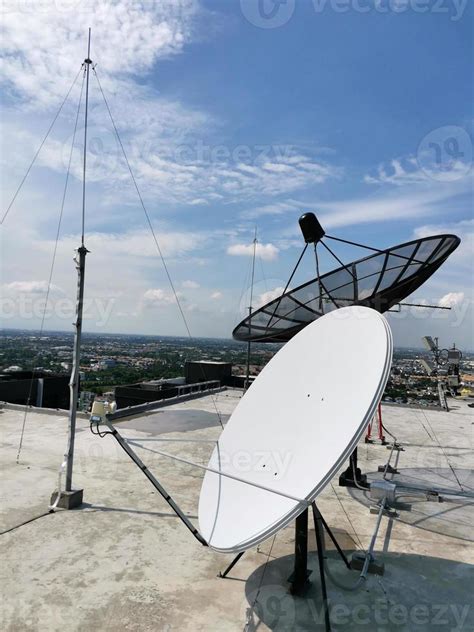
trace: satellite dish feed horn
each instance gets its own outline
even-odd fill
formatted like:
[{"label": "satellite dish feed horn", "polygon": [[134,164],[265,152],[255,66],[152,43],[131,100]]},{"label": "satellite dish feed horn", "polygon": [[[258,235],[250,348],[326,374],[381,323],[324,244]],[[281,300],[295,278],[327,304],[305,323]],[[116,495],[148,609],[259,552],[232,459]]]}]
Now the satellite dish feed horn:
[{"label": "satellite dish feed horn", "polygon": [[312,243],[316,243],[321,240],[325,236],[325,232],[314,213],[309,212],[302,215],[299,219],[299,223],[304,239],[307,244]]}]

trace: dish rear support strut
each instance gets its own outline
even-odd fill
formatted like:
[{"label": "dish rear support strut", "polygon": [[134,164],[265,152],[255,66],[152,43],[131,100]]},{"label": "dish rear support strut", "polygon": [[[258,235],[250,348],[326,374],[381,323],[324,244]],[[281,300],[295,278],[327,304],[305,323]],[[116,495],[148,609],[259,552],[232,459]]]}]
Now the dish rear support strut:
[{"label": "dish rear support strut", "polygon": [[[308,528],[309,512],[307,508],[295,519],[295,545],[294,570],[288,580],[291,585],[290,592],[295,596],[304,596],[311,584],[309,578],[312,573],[308,568]],[[317,548],[318,564],[326,632],[331,632],[329,605],[327,591],[325,564],[325,530],[347,568],[352,571],[351,564],[330,528],[324,519],[315,502],[312,502],[312,508]],[[219,573],[219,577],[226,578],[231,570],[246,552],[242,551],[237,555],[223,572]]]},{"label": "dish rear support strut", "polygon": [[154,475],[146,466],[130,446],[128,442],[124,439],[110,421],[106,419],[104,423],[109,429],[110,433],[121,447],[147,478],[153,486],[165,500],[178,517],[191,532],[198,542],[204,546],[208,546],[207,542],[165,489]]}]

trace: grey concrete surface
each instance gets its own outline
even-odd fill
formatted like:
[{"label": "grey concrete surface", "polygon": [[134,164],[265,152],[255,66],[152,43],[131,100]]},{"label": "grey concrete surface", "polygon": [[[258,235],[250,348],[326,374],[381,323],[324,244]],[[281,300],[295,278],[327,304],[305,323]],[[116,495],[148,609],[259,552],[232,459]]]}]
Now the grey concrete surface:
[{"label": "grey concrete surface", "polygon": [[[286,581],[292,569],[293,529],[288,527],[257,549],[247,552],[225,580],[216,576],[233,559],[200,546],[111,437],[92,437],[84,420],[78,420],[74,482],[84,490],[84,505],[79,509],[46,514],[66,445],[67,417],[33,412],[28,415],[19,465],[15,462],[23,418],[22,411],[5,409],[0,412],[1,510],[1,536],[1,629],[5,631],[95,631],[218,632],[250,630],[324,630],[318,573],[313,571],[311,587],[305,597],[292,597]],[[472,543],[474,511],[467,498],[445,505],[414,499],[411,511],[400,510],[397,519],[383,518],[375,554],[386,563],[384,577],[371,576],[359,591],[347,591],[328,581],[333,630],[379,632],[473,631],[474,549]],[[473,493],[473,410],[460,401],[451,413],[384,406],[384,422],[405,446],[398,459],[399,480]],[[180,404],[116,424],[126,437],[199,440],[166,442],[166,451],[205,464],[221,429],[215,412],[216,405],[225,422],[237,403],[241,393],[230,391]],[[367,548],[377,519],[370,512],[365,494],[337,486],[337,475],[319,498],[319,508],[346,551]],[[195,523],[202,471],[139,449],[140,455]],[[359,465],[372,476],[377,476],[377,466],[385,462],[389,453],[385,446],[360,444]],[[328,568],[338,583],[353,584],[358,574],[345,569],[332,547],[328,546]],[[313,530],[310,534],[310,567],[315,569],[316,560]]]}]

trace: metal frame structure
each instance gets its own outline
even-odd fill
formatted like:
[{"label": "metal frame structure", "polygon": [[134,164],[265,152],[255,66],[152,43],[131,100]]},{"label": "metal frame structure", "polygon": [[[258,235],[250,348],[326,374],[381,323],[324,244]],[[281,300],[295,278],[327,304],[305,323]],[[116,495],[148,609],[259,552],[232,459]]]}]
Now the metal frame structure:
[{"label": "metal frame structure", "polygon": [[[460,240],[456,235],[443,234],[410,241],[382,250],[323,234],[314,241],[317,277],[293,289],[288,289],[294,275],[300,264],[309,242],[305,246],[282,294],[277,298],[250,314],[236,326],[233,332],[234,339],[242,341],[286,342],[307,325],[321,316],[324,312],[350,305],[361,305],[373,308],[382,313],[397,305],[425,282],[442,264],[459,245]],[[373,254],[345,265],[341,260],[323,240],[325,238],[371,250]],[[319,242],[341,266],[320,276],[317,249]]]},{"label": "metal frame structure", "polygon": [[[123,438],[110,421],[105,420],[105,424],[109,429],[107,433],[112,435],[119,445],[143,473],[154,487],[160,494],[196,539],[204,546],[208,546],[207,543],[184,513],[175,502],[171,496],[133,450],[130,447],[127,440]],[[103,420],[99,417],[98,423]],[[92,425],[93,420],[90,421]]]},{"label": "metal frame structure", "polygon": [[[251,292],[248,317],[233,331],[234,338],[247,341],[247,387],[249,381],[250,343],[255,340],[285,342],[308,324],[323,314],[326,308],[333,309],[352,304],[368,306],[382,312],[397,304],[422,284],[447,258],[459,245],[460,239],[453,235],[443,235],[412,241],[390,249],[380,250],[327,235],[313,214],[306,214],[300,221],[306,244],[282,295],[257,311],[252,313],[253,296]],[[301,594],[307,585],[308,575],[308,510],[311,505],[313,516],[326,629],[330,630],[330,617],[326,581],[324,531],[326,531],[347,568],[353,568],[321,514],[316,504],[223,472],[156,450],[159,455],[212,472],[296,501],[305,507],[295,520],[295,566],[291,581],[293,594]],[[84,243],[86,200],[86,177],[89,83],[90,66],[94,70],[90,57],[91,33],[89,28],[87,56],[83,63],[86,85],[84,125],[82,200],[82,235],[76,258],[77,278],[77,292],[73,362],[70,384],[71,394],[69,416],[68,448],[60,472],[66,470],[65,496],[77,493],[77,500],[66,501],[66,507],[71,508],[82,501],[82,490],[72,490],[72,479],[78,391],[86,256],[89,252]],[[101,437],[110,434],[163,498],[172,510],[200,544],[207,547],[207,542],[156,477],[147,467],[132,448],[134,441],[122,437],[110,420],[91,417],[91,430]],[[317,276],[311,281],[288,292],[289,286],[310,242],[314,245]],[[375,254],[346,265],[339,258],[323,240],[323,237],[372,250]],[[378,272],[362,277],[358,275],[357,267],[383,255],[384,259],[371,295],[363,297],[359,296],[359,282]],[[317,247],[319,243],[333,256],[341,267],[324,275],[319,275],[319,263]],[[366,577],[386,501],[385,497],[380,503],[377,523],[357,584]],[[427,257],[418,259],[422,245],[432,240],[439,240]],[[318,293],[306,300],[298,300],[297,294],[313,285],[318,288]],[[161,257],[159,246],[127,159],[127,163]],[[330,280],[341,273],[347,275],[345,283],[331,287]],[[245,553],[241,551],[220,577],[225,577]],[[254,325],[253,320],[262,315],[269,317],[266,327]],[[385,274],[396,270],[390,285],[383,286]],[[257,238],[253,241],[252,292]],[[344,293],[349,286],[353,292],[352,298],[337,295],[341,289]],[[355,451],[350,462],[355,479],[357,464]],[[413,245],[409,257],[395,252]],[[59,479],[58,491],[53,509],[60,503],[62,496]],[[391,256],[404,263],[393,268],[389,265]],[[293,312],[302,310],[306,318],[296,318]],[[279,322],[290,323],[285,327],[274,327]],[[285,300],[294,304],[291,309],[285,306]],[[412,274],[406,274],[412,264],[415,268]],[[309,305],[317,301],[319,307],[315,309]],[[100,431],[101,423],[108,429]]]},{"label": "metal frame structure", "polygon": [[[330,616],[326,582],[324,531],[326,531],[347,568],[353,570],[352,566],[318,508],[315,501],[310,502],[303,500],[299,500],[307,506],[295,520],[295,556],[294,571],[289,580],[292,585],[292,593],[296,595],[302,595],[307,587],[309,574],[308,567],[308,510],[311,505],[314,522],[322,597],[324,607],[326,631],[331,632]],[[143,473],[198,542],[204,546],[209,546],[198,530],[176,503],[168,492],[133,450],[131,445],[139,445],[132,439],[124,438],[107,418],[91,416],[91,429],[93,433],[103,437],[110,433],[127,455]],[[358,582],[365,579],[371,560],[380,521],[383,511],[381,510],[375,533],[372,539],[372,544],[366,554],[362,570]],[[224,472],[217,472],[211,468],[159,451],[150,450],[154,453],[206,470],[212,471],[231,478],[236,478]],[[224,579],[245,553],[240,551],[225,570],[218,575]],[[286,494],[243,479],[237,479],[241,482],[264,489],[270,492],[288,497]],[[100,424],[106,426],[108,430],[100,430]]]},{"label": "metal frame structure", "polygon": [[[325,530],[333,543],[338,554],[348,570],[360,570],[351,563],[342,549],[333,533],[324,519],[314,500],[311,506],[313,516],[321,591],[324,611],[325,628],[326,632],[331,632],[330,613],[327,586],[327,578],[328,574],[325,553]],[[310,585],[309,578],[312,572],[308,570],[308,527],[309,513],[308,508],[295,519],[295,545],[294,570],[288,580],[291,585],[291,593],[296,596],[303,596],[306,592]],[[368,573],[374,572],[379,573],[375,568],[370,568],[373,560],[373,552],[379,529],[386,507],[386,499],[380,501],[378,516],[375,529],[371,539],[370,545],[364,557],[358,579],[352,586],[347,586],[346,589],[352,590],[358,587],[366,578]],[[244,550],[236,556],[225,570],[218,575],[222,578],[227,578],[229,573],[244,554]]]},{"label": "metal frame structure", "polygon": [[381,403],[379,403],[377,409],[377,413],[371,421],[368,426],[365,438],[365,443],[372,443],[376,440],[372,435],[373,426],[376,422],[377,426],[377,438],[383,446],[387,444],[387,442],[383,430]]},{"label": "metal frame structure", "polygon": [[[434,366],[430,366],[424,359],[420,360],[426,371],[429,376],[435,376],[437,379],[438,397],[440,406],[449,412],[449,406],[447,400],[447,393],[449,390],[454,397],[460,384],[459,367],[462,356],[462,352],[453,344],[453,348],[439,348],[439,337],[424,336],[422,339],[425,346],[433,355]],[[447,375],[441,375],[440,371],[441,367],[447,367]]]},{"label": "metal frame structure", "polygon": [[[208,546],[207,542],[191,522],[166,490],[138,456],[131,446],[134,445],[141,447],[152,453],[192,466],[205,471],[209,471],[220,475],[283,497],[293,500],[307,507],[312,503],[303,499],[297,498],[284,492],[270,488],[231,474],[217,470],[159,450],[155,450],[141,446],[139,442],[135,440],[123,437],[118,431],[109,419],[92,415],[90,423],[91,431],[98,436],[103,437],[108,434],[112,435],[113,437],[128,456],[143,473],[197,540],[204,546]],[[101,424],[105,425],[109,430],[102,431],[99,429]]]}]

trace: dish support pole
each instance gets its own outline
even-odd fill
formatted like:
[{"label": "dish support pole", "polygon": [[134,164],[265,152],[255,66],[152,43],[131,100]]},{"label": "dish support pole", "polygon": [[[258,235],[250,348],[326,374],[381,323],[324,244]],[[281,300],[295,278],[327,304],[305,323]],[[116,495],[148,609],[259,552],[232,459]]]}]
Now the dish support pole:
[{"label": "dish support pole", "polygon": [[[309,515],[307,508],[295,520],[295,546],[294,569],[289,579],[291,586],[291,593],[296,596],[302,596],[310,586],[309,577],[312,571],[308,570],[308,525]],[[327,591],[325,565],[325,540],[324,531],[326,531],[347,568],[352,571],[351,564],[325,520],[314,502],[312,508],[315,531],[320,579],[326,632],[331,632],[329,605]],[[226,578],[231,569],[236,565],[243,555],[244,550],[234,558],[225,571],[219,573],[219,577]]]}]

